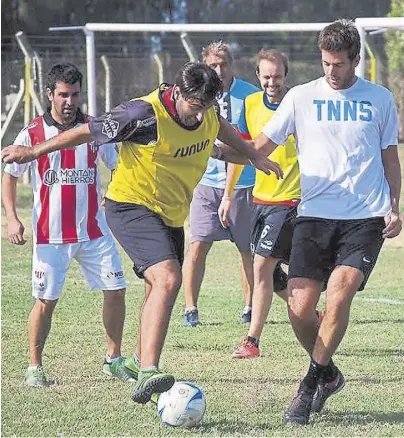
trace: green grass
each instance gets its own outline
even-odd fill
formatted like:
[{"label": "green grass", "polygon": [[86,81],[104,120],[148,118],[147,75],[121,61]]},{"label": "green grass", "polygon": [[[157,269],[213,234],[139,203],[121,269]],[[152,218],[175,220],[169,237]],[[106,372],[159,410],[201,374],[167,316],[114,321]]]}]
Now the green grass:
[{"label": "green grass", "polygon": [[[231,360],[230,354],[246,333],[246,328],[239,323],[243,303],[238,272],[238,257],[234,246],[226,242],[214,245],[208,260],[206,275],[200,298],[200,312],[203,325],[196,328],[182,327],[183,298],[181,290],[173,315],[162,358],[163,368],[176,374],[177,379],[194,381],[206,391],[207,411],[202,426],[190,431],[165,427],[160,423],[153,405],[139,406],[131,401],[131,386],[104,376],[101,372],[105,343],[101,314],[102,294],[87,292],[85,283],[76,264],[72,264],[62,297],[55,312],[52,330],[45,349],[44,361],[50,378],[57,380],[55,385],[45,389],[28,389],[21,384],[28,356],[26,321],[32,304],[30,280],[31,270],[31,238],[25,247],[12,246],[2,239],[2,436],[342,436],[397,436],[403,434],[404,414],[404,299],[402,295],[404,280],[404,239],[400,238],[385,245],[367,287],[353,301],[350,326],[343,342],[335,355],[335,361],[347,377],[346,389],[329,400],[325,414],[312,415],[312,423],[307,427],[282,428],[281,421],[283,410],[287,406],[308,366],[308,358],[299,345],[288,322],[285,305],[276,297],[262,339],[262,358],[250,361]],[[125,270],[128,282],[127,311],[123,350],[126,355],[134,351],[143,285],[134,275],[125,255]],[[29,208],[22,209],[23,222],[29,229]],[[30,202],[29,190],[24,189],[22,206]],[[399,300],[396,304],[371,300],[381,298]]]}]

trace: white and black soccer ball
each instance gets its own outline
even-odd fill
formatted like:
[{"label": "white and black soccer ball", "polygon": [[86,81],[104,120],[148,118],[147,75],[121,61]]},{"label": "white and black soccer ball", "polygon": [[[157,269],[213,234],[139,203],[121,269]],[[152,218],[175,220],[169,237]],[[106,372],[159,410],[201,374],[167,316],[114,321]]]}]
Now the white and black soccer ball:
[{"label": "white and black soccer ball", "polygon": [[203,390],[193,383],[187,382],[176,382],[170,390],[161,394],[158,400],[158,414],[163,423],[175,427],[184,427],[188,428],[197,426],[201,421],[204,415],[206,408],[206,399]]}]

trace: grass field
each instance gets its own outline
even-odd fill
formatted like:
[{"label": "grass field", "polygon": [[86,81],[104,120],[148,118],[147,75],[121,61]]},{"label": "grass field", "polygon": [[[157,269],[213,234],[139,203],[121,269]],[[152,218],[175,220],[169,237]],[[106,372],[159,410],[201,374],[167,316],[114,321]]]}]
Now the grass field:
[{"label": "grass field", "polygon": [[[404,235],[393,241],[386,243],[367,287],[353,301],[350,326],[343,342],[335,356],[335,361],[347,378],[346,389],[329,400],[326,412],[312,416],[311,426],[282,428],[281,422],[282,415],[308,365],[308,358],[298,344],[289,324],[284,304],[276,297],[261,341],[263,357],[249,361],[235,361],[229,356],[246,332],[246,328],[238,322],[243,304],[238,274],[238,260],[236,251],[230,243],[215,244],[208,259],[207,272],[200,299],[200,312],[203,325],[196,328],[182,327],[183,296],[181,291],[174,311],[162,359],[163,368],[176,374],[177,380],[193,380],[206,391],[207,410],[202,427],[191,430],[169,428],[161,424],[152,405],[140,406],[130,401],[131,386],[104,376],[101,371],[105,348],[101,314],[102,294],[88,292],[77,265],[73,263],[62,297],[54,315],[53,328],[45,349],[44,360],[49,378],[57,380],[55,385],[45,389],[27,389],[21,383],[27,363],[27,345],[26,322],[32,303],[30,296],[31,241],[24,247],[15,247],[2,240],[2,436],[341,436],[398,436],[404,434],[404,270]],[[123,350],[126,355],[134,351],[143,286],[131,271],[128,258],[124,256],[125,269],[128,281],[127,312]],[[25,224],[29,229],[30,193],[24,189],[20,211]]]}]

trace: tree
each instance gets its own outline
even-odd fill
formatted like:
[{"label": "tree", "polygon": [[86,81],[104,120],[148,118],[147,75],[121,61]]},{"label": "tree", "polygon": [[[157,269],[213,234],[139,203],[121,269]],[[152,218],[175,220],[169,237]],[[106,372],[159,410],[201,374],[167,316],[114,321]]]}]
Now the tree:
[{"label": "tree", "polygon": [[[402,141],[404,138],[404,83],[403,79],[404,65],[404,31],[394,31],[386,33],[386,51],[388,60],[389,72],[388,82],[391,89],[394,94],[400,115],[399,120],[399,136]],[[393,17],[400,17],[404,16],[404,0],[392,0],[391,5],[391,11],[389,15]]]}]

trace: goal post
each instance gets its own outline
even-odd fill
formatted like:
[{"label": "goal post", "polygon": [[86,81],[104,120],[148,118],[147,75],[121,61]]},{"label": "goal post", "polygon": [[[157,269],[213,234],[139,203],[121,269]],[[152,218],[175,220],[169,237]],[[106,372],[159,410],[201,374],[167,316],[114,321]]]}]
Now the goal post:
[{"label": "goal post", "polygon": [[[88,23],[84,26],[56,27],[48,29],[52,31],[68,31],[81,29],[85,34],[86,43],[87,77],[88,103],[88,113],[93,116],[97,116],[96,86],[95,32],[132,32],[143,33],[148,32],[155,33],[168,32],[177,33],[179,36],[184,33],[216,33],[220,34],[237,32],[244,33],[302,32],[317,32],[321,30],[330,23],[217,23],[211,24],[188,23]],[[366,36],[368,31],[374,31],[378,29],[404,29],[404,17],[386,17],[384,18],[357,18],[355,22],[361,38],[361,59],[356,71],[358,76],[365,77]]]}]

